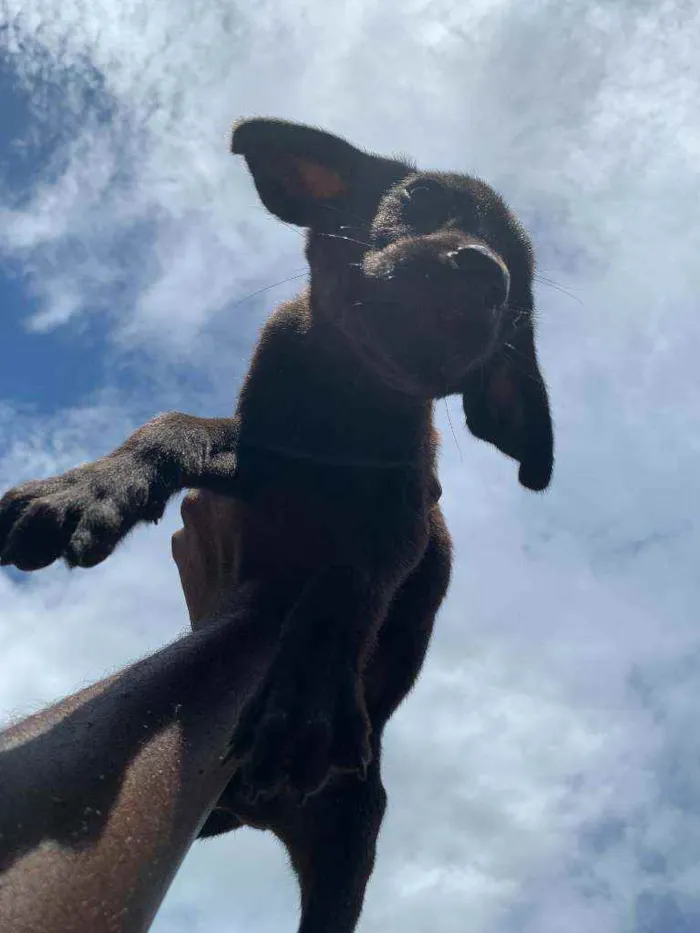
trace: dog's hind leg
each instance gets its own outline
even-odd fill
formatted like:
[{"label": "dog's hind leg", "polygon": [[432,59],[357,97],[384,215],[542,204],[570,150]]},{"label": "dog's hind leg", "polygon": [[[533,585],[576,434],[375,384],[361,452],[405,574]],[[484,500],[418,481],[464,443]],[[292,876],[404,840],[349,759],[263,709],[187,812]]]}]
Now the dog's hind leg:
[{"label": "dog's hind leg", "polygon": [[301,894],[301,917],[298,933],[351,933],[355,930],[363,905],[366,886],[374,866],[377,839],[386,807],[386,794],[381,781],[378,752],[377,748],[365,782],[354,775],[337,777],[295,811],[289,825],[277,833],[287,847],[300,884]]}]

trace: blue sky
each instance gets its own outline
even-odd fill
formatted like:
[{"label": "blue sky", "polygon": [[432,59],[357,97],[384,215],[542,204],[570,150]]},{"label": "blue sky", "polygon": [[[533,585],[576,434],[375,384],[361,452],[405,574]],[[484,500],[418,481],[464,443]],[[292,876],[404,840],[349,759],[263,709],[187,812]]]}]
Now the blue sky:
[{"label": "blue sky", "polygon": [[[226,135],[234,117],[265,114],[318,123],[376,151],[410,153],[422,166],[476,171],[501,190],[534,234],[542,279],[537,288],[541,358],[550,385],[557,431],[556,479],[546,496],[530,496],[517,486],[512,464],[469,437],[452,402],[453,436],[441,406],[443,499],[456,544],[456,575],[421,682],[387,731],[386,778],[391,803],[360,929],[489,933],[681,933],[700,928],[700,629],[697,623],[700,478],[699,169],[700,14],[692,2],[571,3],[503,0],[358,0],[200,4],[5,0],[0,16],[0,486],[55,472],[105,452],[151,414],[172,408],[217,415],[231,408],[259,326],[272,306],[297,288],[296,280],[245,300],[245,296],[304,270],[300,236],[265,216],[243,167],[227,154]],[[168,546],[178,511],[172,507],[161,527],[137,531],[107,563],[89,572],[53,568],[32,577],[0,570],[0,721],[21,715],[154,649],[187,626]],[[270,837],[247,831],[194,847],[155,923],[155,933],[292,930],[297,891],[281,849]]]}]

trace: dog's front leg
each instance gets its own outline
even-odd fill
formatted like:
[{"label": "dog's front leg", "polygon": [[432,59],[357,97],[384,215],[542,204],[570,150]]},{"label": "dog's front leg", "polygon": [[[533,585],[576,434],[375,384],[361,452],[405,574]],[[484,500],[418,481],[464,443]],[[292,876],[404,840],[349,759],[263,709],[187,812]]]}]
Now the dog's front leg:
[{"label": "dog's front leg", "polygon": [[371,759],[370,722],[366,709],[362,679],[364,657],[386,613],[389,588],[378,586],[365,572],[349,567],[330,567],[316,576],[308,585],[285,620],[277,656],[265,686],[242,715],[232,742],[231,755],[245,762],[240,772],[244,793],[255,798],[289,790],[304,797],[322,788],[332,769],[364,775]]},{"label": "dog's front leg", "polygon": [[56,477],[26,483],[8,491],[0,501],[0,564],[13,564],[24,570],[39,569],[62,557],[71,566],[89,567],[99,563],[111,553],[121,539],[140,521],[157,522],[162,515],[169,498],[181,488],[204,487],[227,491],[231,489],[236,466],[235,454],[238,425],[236,419],[205,419],[174,412],[157,417],[140,428],[121,446],[106,456]]}]

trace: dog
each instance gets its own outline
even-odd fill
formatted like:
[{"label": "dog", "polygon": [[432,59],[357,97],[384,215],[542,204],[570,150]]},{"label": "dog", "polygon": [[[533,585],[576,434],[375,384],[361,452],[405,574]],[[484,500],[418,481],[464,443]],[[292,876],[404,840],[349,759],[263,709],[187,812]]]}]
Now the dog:
[{"label": "dog", "polygon": [[264,207],[283,222],[305,229],[310,286],[276,310],[263,329],[232,418],[205,419],[180,413],[163,414],[140,428],[115,452],[57,477],[27,483],[9,491],[0,502],[0,560],[24,570],[37,570],[62,557],[69,566],[90,567],[105,559],[137,522],[157,522],[172,495],[183,488],[208,488],[236,499],[237,582],[275,588],[287,609],[281,620],[278,650],[265,685],[244,711],[230,746],[241,767],[199,833],[209,837],[244,824],[270,829],[286,844],[301,887],[300,933],[352,933],[358,922],[387,800],[380,769],[383,728],[412,687],[423,665],[435,617],[449,586],[452,544],[440,507],[434,402],[459,393],[469,431],[517,462],[521,486],[540,492],[549,485],[553,467],[553,431],[547,390],[537,360],[534,329],[532,245],[523,227],[498,194],[484,182],[469,175],[420,170],[403,158],[381,158],[317,128],[258,117],[235,124],[230,150],[244,158]]}]

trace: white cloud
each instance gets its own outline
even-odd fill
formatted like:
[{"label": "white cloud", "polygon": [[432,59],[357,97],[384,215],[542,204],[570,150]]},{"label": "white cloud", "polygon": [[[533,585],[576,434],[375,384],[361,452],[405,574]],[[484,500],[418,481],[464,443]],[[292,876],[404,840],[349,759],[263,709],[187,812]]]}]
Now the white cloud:
[{"label": "white cloud", "polygon": [[[6,0],[9,48],[32,90],[57,80],[66,90],[63,113],[38,104],[33,117],[40,138],[65,116],[78,126],[28,192],[0,208],[0,248],[22,261],[43,304],[30,326],[47,329],[81,313],[109,312],[120,348],[147,347],[164,374],[174,359],[213,370],[222,387],[214,405],[228,404],[258,322],[258,303],[231,308],[231,302],[300,269],[300,238],[265,216],[243,169],[226,154],[226,132],[233,116],[264,113],[317,122],[377,151],[407,151],[423,164],[475,170],[499,185],[534,229],[543,271],[572,292],[578,302],[543,284],[539,288],[542,357],[556,406],[558,464],[554,487],[546,497],[528,496],[517,488],[513,466],[466,437],[457,405],[451,405],[459,452],[440,408],[444,439],[443,486],[458,557],[455,581],[424,676],[388,732],[386,776],[391,805],[361,929],[486,933],[570,933],[683,930],[663,895],[671,894],[690,924],[698,912],[698,790],[697,571],[700,420],[697,217],[700,61],[696,51],[700,14],[693,3],[557,4],[409,2],[208,4],[119,4]],[[85,574],[53,570],[21,583],[0,574],[1,710],[26,711],[155,647],[184,625],[184,613],[166,547],[173,511],[161,529],[138,532],[105,566]],[[282,853],[268,838],[249,832],[195,847],[154,926],[157,931],[292,929],[297,896]],[[135,407],[116,400],[46,422],[0,410],[1,485],[73,464],[122,438],[133,421]],[[99,102],[110,107],[110,119],[99,120],[76,88],[96,74]],[[29,36],[46,51],[37,57],[11,43]],[[265,297],[267,307],[295,286],[291,282]]]}]

